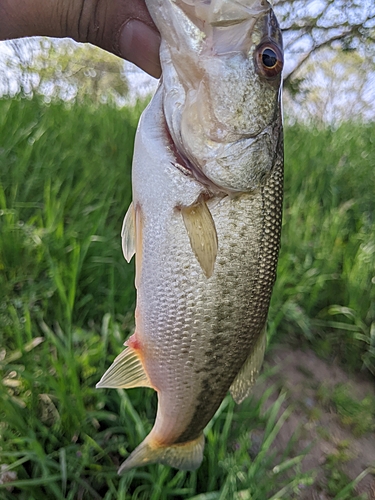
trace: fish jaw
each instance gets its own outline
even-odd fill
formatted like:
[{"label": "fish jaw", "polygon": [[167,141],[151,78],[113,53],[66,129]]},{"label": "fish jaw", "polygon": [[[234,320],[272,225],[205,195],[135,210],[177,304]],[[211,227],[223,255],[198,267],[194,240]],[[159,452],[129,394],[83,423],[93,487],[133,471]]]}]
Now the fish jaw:
[{"label": "fish jaw", "polygon": [[[246,1],[240,2],[222,1],[201,2],[197,0],[188,2],[167,0],[166,2],[149,2],[149,9],[162,35],[161,58],[165,91],[164,110],[168,127],[174,143],[182,156],[188,159],[194,172],[199,171],[212,183],[225,192],[239,192],[257,190],[271,170],[276,151],[273,145],[280,130],[274,127],[275,118],[279,111],[281,71],[271,78],[266,78],[260,73],[255,55],[265,43],[270,43],[278,55],[282,67],[282,41],[280,29],[269,3],[265,1]],[[170,23],[164,22],[168,16]]]}]

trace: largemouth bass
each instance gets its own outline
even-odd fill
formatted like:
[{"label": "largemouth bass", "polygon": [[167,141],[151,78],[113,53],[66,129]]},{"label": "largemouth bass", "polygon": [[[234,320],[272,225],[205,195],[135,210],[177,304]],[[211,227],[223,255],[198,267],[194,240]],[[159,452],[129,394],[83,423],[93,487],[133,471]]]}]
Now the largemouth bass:
[{"label": "largemouth bass", "polygon": [[265,348],[265,327],[272,288],[275,280],[281,228],[283,175],[283,153],[280,93],[283,54],[281,33],[270,4],[265,0],[145,0],[162,37],[161,56],[163,76],[155,95],[141,118],[136,137],[133,164],[133,201],[125,218],[122,233],[124,255],[129,262],[135,252],[137,300],[135,333],[127,340],[125,350],[119,355],[100,381],[98,387],[128,388],[142,386],[153,387],[158,393],[157,417],[152,431],[120,467],[120,473],[134,467],[157,462],[185,470],[194,470],[201,464],[204,446],[203,431],[229,390],[237,403],[248,396],[262,362]]}]

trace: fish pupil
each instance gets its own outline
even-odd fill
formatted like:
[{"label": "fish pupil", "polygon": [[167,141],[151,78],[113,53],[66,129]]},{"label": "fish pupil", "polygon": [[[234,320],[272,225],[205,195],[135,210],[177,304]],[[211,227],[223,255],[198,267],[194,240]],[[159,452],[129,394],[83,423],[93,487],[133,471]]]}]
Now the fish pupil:
[{"label": "fish pupil", "polygon": [[277,56],[275,52],[271,49],[267,48],[263,51],[262,56],[262,61],[264,65],[268,68],[274,68],[277,63]]}]

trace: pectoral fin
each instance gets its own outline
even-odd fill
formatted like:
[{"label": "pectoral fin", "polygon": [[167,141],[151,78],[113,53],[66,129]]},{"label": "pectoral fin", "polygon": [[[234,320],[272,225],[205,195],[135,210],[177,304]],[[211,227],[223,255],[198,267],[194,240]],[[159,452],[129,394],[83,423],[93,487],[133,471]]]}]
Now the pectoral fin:
[{"label": "pectoral fin", "polygon": [[145,371],[141,359],[134,348],[127,347],[119,356],[117,356],[112,364],[105,373],[97,384],[95,388],[123,388],[125,389],[137,387],[152,387],[149,379]]},{"label": "pectoral fin", "polygon": [[124,219],[121,233],[123,254],[127,262],[129,263],[135,253],[135,242],[136,238],[135,231],[135,213],[133,203],[131,203],[126,214]]},{"label": "pectoral fin", "polygon": [[205,202],[203,200],[191,206],[182,208],[181,210],[184,222],[190,241],[191,247],[207,279],[212,275],[217,254],[218,244],[217,234],[215,224],[211,214]]},{"label": "pectoral fin", "polygon": [[248,358],[245,362],[230,388],[231,395],[237,404],[241,403],[246,398],[250,395],[252,389],[260,370],[263,361],[266,345],[266,328],[264,327],[255,345],[253,350]]}]

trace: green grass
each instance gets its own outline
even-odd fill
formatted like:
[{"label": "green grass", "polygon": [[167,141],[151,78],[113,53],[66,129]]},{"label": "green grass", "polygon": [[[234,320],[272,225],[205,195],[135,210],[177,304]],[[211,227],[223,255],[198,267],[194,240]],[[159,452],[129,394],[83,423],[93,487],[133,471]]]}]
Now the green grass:
[{"label": "green grass", "polygon": [[375,156],[375,125],[346,123],[336,130],[307,128],[297,125],[286,128],[285,136],[286,166],[284,219],[278,275],[270,311],[271,335],[285,331],[307,339],[311,342],[318,353],[326,357],[338,356],[348,369],[356,370],[365,365],[375,375],[375,172],[372,160]]},{"label": "green grass", "polygon": [[335,406],[341,421],[345,426],[349,426],[352,430],[355,436],[361,436],[375,431],[375,398],[368,395],[364,398],[361,401],[351,395],[349,389],[344,385],[338,385],[333,392],[332,397],[332,401]]},{"label": "green grass", "polygon": [[[120,478],[115,469],[151,428],[156,409],[156,396],[151,390],[107,391],[93,388],[133,328],[134,301],[133,268],[123,261],[119,236],[122,220],[130,201],[130,164],[136,124],[141,108],[116,110],[110,107],[76,106],[69,108],[57,103],[46,107],[36,100],[0,100],[0,461],[18,474],[11,492],[0,484],[1,500],[102,499],[188,499],[203,500],[235,498],[257,500],[298,498],[298,491],[313,480],[313,475],[300,472],[300,456],[290,458],[291,445],[282,455],[275,455],[271,445],[291,409],[281,410],[284,397],[281,393],[272,405],[265,405],[275,389],[268,390],[260,401],[250,399],[237,408],[228,396],[206,431],[207,443],[203,465],[196,473],[179,472],[157,465],[134,470]],[[270,336],[292,332],[295,337],[308,339],[315,348],[327,356],[337,351],[352,370],[364,364],[373,370],[375,364],[374,303],[374,187],[373,167],[375,126],[347,125],[334,132],[314,131],[296,126],[286,130],[287,171],[283,247],[270,317]]]}]

